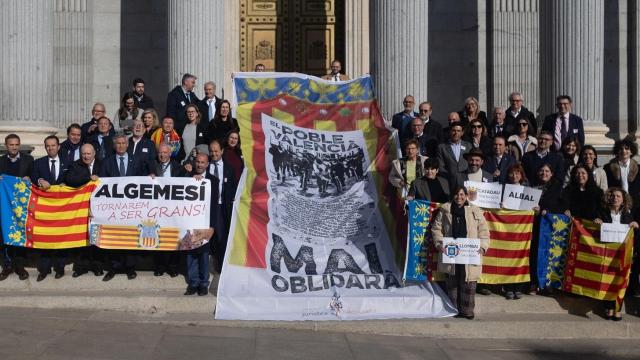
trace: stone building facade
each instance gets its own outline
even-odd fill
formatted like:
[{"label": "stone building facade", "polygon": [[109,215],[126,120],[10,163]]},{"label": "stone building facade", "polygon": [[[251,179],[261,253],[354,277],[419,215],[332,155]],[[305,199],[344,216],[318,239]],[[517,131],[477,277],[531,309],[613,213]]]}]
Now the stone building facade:
[{"label": "stone building facade", "polygon": [[93,102],[105,102],[108,116],[116,112],[122,94],[130,89],[132,78],[142,77],[162,116],[166,94],[186,71],[199,76],[197,94],[202,96],[202,84],[211,79],[218,84],[217,95],[231,96],[231,73],[252,69],[258,59],[277,71],[327,71],[332,56],[341,59],[345,72],[353,77],[368,73],[372,74],[383,114],[388,117],[401,109],[404,94],[413,94],[418,101],[429,100],[433,103],[435,120],[445,121],[447,112],[461,110],[465,97],[476,96],[487,113],[496,105],[506,106],[509,92],[522,91],[526,106],[540,118],[554,110],[555,95],[568,94],[574,98],[574,111],[586,120],[587,142],[607,148],[617,138],[637,131],[640,114],[640,6],[633,0],[460,0],[36,0],[0,1],[1,67],[2,100],[0,104],[0,135],[18,131],[25,143],[40,145],[45,134],[58,132],[71,123],[88,121]]}]

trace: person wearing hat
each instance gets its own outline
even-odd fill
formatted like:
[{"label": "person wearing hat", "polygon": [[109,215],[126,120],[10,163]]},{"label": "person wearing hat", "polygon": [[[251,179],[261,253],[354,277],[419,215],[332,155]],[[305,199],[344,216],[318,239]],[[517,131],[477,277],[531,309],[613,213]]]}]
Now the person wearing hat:
[{"label": "person wearing hat", "polygon": [[462,177],[463,181],[489,182],[493,182],[493,175],[490,173],[482,169],[484,163],[485,157],[483,151],[479,148],[473,148],[467,153],[463,155],[468,164],[468,166],[466,170],[462,172]]}]

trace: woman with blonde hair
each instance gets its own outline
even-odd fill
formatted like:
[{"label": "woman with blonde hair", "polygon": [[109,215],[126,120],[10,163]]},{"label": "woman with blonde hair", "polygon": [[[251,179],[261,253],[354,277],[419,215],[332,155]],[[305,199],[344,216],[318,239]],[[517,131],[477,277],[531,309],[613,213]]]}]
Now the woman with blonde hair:
[{"label": "woman with blonde hair", "polygon": [[480,110],[480,105],[478,100],[474,97],[468,97],[464,102],[464,108],[458,113],[460,117],[462,125],[466,127],[471,121],[476,120],[481,120],[485,127],[489,126],[487,117],[486,112]]},{"label": "woman with blonde hair", "polygon": [[159,119],[157,112],[153,109],[147,109],[142,112],[141,118],[145,128],[145,132],[144,137],[149,138],[150,140],[152,133],[160,127]]}]

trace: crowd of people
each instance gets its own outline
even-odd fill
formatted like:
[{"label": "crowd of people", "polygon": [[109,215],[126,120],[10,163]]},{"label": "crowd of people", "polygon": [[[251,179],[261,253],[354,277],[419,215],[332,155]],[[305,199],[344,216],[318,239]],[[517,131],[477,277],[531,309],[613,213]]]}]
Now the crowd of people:
[{"label": "crowd of people", "polygon": [[[426,102],[419,103],[418,112],[414,112],[415,99],[409,94],[403,99],[404,110],[393,116],[392,125],[397,131],[402,143],[402,157],[393,161],[389,181],[405,199],[420,199],[444,204],[435,217],[432,230],[435,244],[441,252],[443,236],[458,238],[473,237],[481,239],[481,254],[485,252],[489,244],[489,232],[483,216],[477,213],[479,209],[468,202],[465,181],[488,182],[523,185],[537,188],[543,191],[538,206],[534,208],[536,215],[530,255],[531,284],[507,284],[498,289],[477,285],[482,267],[474,265],[443,266],[442,271],[447,274],[446,287],[450,297],[458,307],[461,317],[474,318],[474,299],[476,291],[487,296],[497,290],[510,300],[520,299],[524,293],[546,293],[550,290],[537,288],[537,254],[540,217],[547,213],[555,213],[602,223],[629,224],[631,228],[637,229],[640,215],[640,179],[637,162],[633,158],[639,151],[633,135],[616,141],[613,150],[614,158],[601,168],[598,163],[598,154],[594,147],[585,143],[583,120],[572,112],[572,98],[564,94],[556,98],[557,112],[544,117],[541,129],[537,130],[536,118],[523,104],[523,95],[516,91],[508,96],[509,108],[494,107],[491,122],[480,108],[478,100],[472,97],[466,99],[462,111],[448,113],[448,125],[444,128],[432,118],[432,103]],[[635,251],[629,287],[631,296],[639,297],[638,270],[640,262]],[[605,317],[620,321],[621,315],[613,302],[604,302]]]},{"label": "crowd of people", "polygon": [[[530,264],[532,280],[536,278],[537,232],[540,216],[548,213],[561,213],[597,222],[622,223],[637,229],[640,212],[640,179],[637,162],[632,158],[639,152],[633,137],[616,140],[612,161],[600,168],[596,149],[586,143],[582,118],[572,113],[572,98],[566,94],[556,98],[557,112],[545,117],[539,130],[535,115],[524,106],[522,94],[514,91],[509,97],[510,107],[494,107],[490,121],[475,97],[466,98],[462,111],[448,113],[445,128],[432,117],[432,104],[427,101],[420,103],[415,113],[415,99],[409,94],[403,100],[404,110],[394,115],[391,122],[402,144],[402,155],[392,163],[389,181],[405,199],[422,199],[443,204],[434,221],[432,232],[436,245],[442,250],[442,237],[476,237],[481,239],[481,253],[489,247],[489,231],[479,208],[469,204],[464,181],[492,182],[525,185],[541,189],[542,193],[536,212]],[[216,83],[204,82],[204,99],[199,99],[194,92],[197,78],[187,72],[179,84],[168,93],[165,114],[161,119],[153,101],[146,93],[144,79],[135,79],[112,118],[107,118],[104,103],[93,104],[90,120],[82,124],[70,124],[64,142],[53,135],[43,139],[47,155],[34,161],[33,157],[20,151],[20,137],[13,133],[4,138],[7,154],[0,157],[0,173],[28,179],[43,190],[58,184],[79,187],[100,177],[144,176],[159,177],[191,177],[211,180],[211,222],[214,233],[211,243],[189,252],[160,251],[145,255],[141,252],[103,249],[92,246],[77,249],[43,250],[4,246],[0,282],[14,273],[23,281],[29,277],[24,264],[28,256],[37,254],[38,281],[42,281],[53,272],[56,279],[65,276],[65,264],[73,262],[73,278],[92,273],[108,282],[119,272],[134,280],[141,256],[151,256],[155,276],[178,276],[182,271],[187,279],[186,295],[207,295],[209,282],[209,255],[213,258],[216,271],[221,271],[236,189],[244,164],[237,121],[232,115],[230,102],[216,96]],[[488,294],[500,290],[507,299],[520,299],[524,293],[546,292],[532,284],[508,284],[499,289],[477,286],[482,267],[473,265],[455,265],[441,269],[448,276],[445,287],[463,317],[474,318],[474,293]],[[286,164],[295,156],[274,145],[270,150],[280,182],[287,176],[300,176],[302,188],[308,183],[314,161],[305,167],[296,163]],[[344,187],[344,175],[363,177],[362,165],[357,161],[352,167],[349,159],[337,159],[328,171],[326,183],[334,183],[337,189]],[[323,78],[332,81],[347,81],[339,61],[332,61],[331,72]],[[637,260],[633,268],[630,286],[632,294],[640,296]],[[618,320],[622,316],[611,303],[605,303],[606,317]],[[265,71],[259,63],[254,71]]]}]

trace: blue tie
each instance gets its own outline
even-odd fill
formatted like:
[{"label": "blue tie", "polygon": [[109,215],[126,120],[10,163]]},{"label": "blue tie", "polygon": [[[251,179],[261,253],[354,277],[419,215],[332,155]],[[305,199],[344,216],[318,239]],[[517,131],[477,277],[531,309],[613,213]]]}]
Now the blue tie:
[{"label": "blue tie", "polygon": [[126,176],[126,173],[124,161],[124,157],[122,156],[120,156],[119,168],[120,176]]}]

